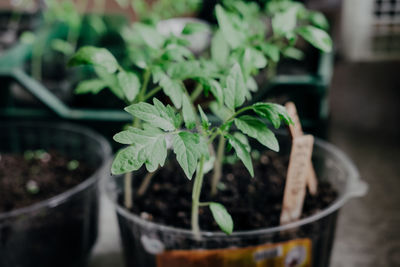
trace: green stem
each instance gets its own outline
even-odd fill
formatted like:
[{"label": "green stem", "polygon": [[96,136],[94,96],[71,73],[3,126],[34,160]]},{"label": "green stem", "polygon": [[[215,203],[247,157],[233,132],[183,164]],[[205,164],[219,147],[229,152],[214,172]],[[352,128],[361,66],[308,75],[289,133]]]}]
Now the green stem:
[{"label": "green stem", "polygon": [[193,184],[192,195],[192,203],[191,222],[192,230],[194,235],[197,240],[201,239],[200,229],[199,224],[199,214],[200,200],[201,190],[204,176],[203,169],[205,159],[203,155],[200,159],[198,170]]},{"label": "green stem", "polygon": [[[146,69],[143,77],[143,81],[142,86],[136,99],[136,102],[139,103],[143,101],[145,97],[145,95],[150,78],[151,74],[151,72],[149,68],[147,69]],[[138,127],[140,126],[140,122],[139,118],[135,116],[133,125],[134,127]]]},{"label": "green stem", "polygon": [[225,147],[226,141],[225,137],[222,135],[220,135],[218,145],[217,153],[216,158],[214,163],[214,167],[212,180],[211,187],[211,195],[214,196],[217,194],[217,187],[219,183],[222,176],[222,159],[223,161]]},{"label": "green stem", "polygon": [[158,86],[156,87],[149,92],[149,93],[145,95],[143,100],[141,101],[146,101],[150,98],[156,94],[163,89],[162,88],[161,86],[160,86]]},{"label": "green stem", "polygon": [[200,84],[198,84],[195,89],[190,96],[190,97],[191,102],[195,103],[193,102],[200,96],[203,91],[203,86]]},{"label": "green stem", "polygon": [[41,81],[42,77],[42,57],[44,52],[43,49],[44,45],[42,41],[40,41],[38,42],[33,44],[32,52],[31,69],[32,77],[36,79],[37,81]]}]

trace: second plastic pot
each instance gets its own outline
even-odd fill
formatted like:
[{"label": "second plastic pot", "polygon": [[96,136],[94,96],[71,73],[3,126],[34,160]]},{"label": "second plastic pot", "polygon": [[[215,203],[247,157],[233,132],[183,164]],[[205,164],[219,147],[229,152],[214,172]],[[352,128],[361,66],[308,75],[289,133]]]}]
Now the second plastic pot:
[{"label": "second plastic pot", "polygon": [[92,248],[97,238],[98,229],[99,191],[99,179],[108,173],[111,148],[105,139],[97,134],[85,128],[69,124],[13,123],[6,123],[2,122],[0,126],[0,153],[22,153],[27,150],[35,150],[39,149],[54,150],[69,158],[73,158],[81,161],[95,170],[93,174],[76,186],[60,194],[48,199],[23,208],[0,214],[0,267],[50,267],[59,266],[66,267],[84,266],[90,254]]}]

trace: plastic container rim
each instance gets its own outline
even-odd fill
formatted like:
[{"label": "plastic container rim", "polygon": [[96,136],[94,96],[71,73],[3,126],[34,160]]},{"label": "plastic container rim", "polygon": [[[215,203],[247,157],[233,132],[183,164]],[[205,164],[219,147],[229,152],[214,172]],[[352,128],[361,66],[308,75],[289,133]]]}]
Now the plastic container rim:
[{"label": "plastic container rim", "polygon": [[97,141],[102,151],[102,163],[87,179],[75,186],[67,190],[62,193],[28,206],[2,213],[0,213],[0,220],[2,220],[33,212],[46,207],[53,208],[63,203],[73,196],[89,187],[97,181],[101,179],[101,174],[109,165],[111,154],[111,147],[107,140],[101,135],[86,127],[74,124],[62,122],[61,123],[35,122],[5,122],[0,128],[15,127],[25,127],[50,128],[57,130],[65,130],[69,132],[82,134]]}]

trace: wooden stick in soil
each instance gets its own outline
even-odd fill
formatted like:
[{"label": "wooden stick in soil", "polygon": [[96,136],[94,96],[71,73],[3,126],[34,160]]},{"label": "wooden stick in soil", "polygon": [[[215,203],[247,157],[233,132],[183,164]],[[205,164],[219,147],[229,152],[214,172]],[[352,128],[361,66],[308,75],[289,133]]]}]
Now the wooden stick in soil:
[{"label": "wooden stick in soil", "polygon": [[[293,140],[298,137],[300,137],[304,135],[301,125],[301,124],[297,111],[295,104],[293,102],[289,102],[285,104],[285,106],[290,117],[293,119],[294,125],[289,125],[289,131]],[[315,171],[312,164],[312,161],[310,160],[308,169],[307,182],[307,186],[309,191],[311,195],[316,195],[318,190],[318,182],[317,180]]]}]

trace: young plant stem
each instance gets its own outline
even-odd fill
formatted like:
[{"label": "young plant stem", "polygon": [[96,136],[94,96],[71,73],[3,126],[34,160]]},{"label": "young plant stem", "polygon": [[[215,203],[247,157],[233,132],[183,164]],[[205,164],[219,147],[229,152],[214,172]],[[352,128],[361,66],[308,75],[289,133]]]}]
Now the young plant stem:
[{"label": "young plant stem", "polygon": [[124,179],[124,202],[125,206],[127,209],[131,209],[133,205],[132,200],[132,172],[129,172],[125,174]]},{"label": "young plant stem", "polygon": [[[125,174],[124,181],[124,190],[125,200],[124,198],[125,203],[124,203],[126,208],[130,209],[132,206],[132,200],[133,196],[132,191],[132,173],[130,172]],[[144,75],[143,83],[139,93],[137,97],[137,102],[139,102],[143,101],[147,88],[151,74],[150,70],[146,68]],[[151,177],[149,172],[149,176],[145,178],[139,188],[140,193],[142,191],[144,192],[140,195],[143,195],[151,181],[151,179],[153,175],[151,175]],[[140,121],[138,117],[134,118],[133,126],[136,127],[140,127]]]},{"label": "young plant stem", "polygon": [[211,184],[211,195],[214,196],[217,194],[217,187],[219,183],[222,176],[222,162],[224,155],[226,140],[223,135],[220,135],[218,143],[217,153],[216,158],[214,163],[214,167],[212,179]]},{"label": "young plant stem", "polygon": [[146,192],[149,186],[154,175],[157,173],[158,169],[156,171],[152,172],[148,172],[144,178],[137,192],[137,196],[140,197],[142,197]]},{"label": "young plant stem", "polygon": [[144,96],[144,99],[141,101],[146,101],[156,94],[163,89],[162,88],[161,86],[157,86]]},{"label": "young plant stem", "polygon": [[201,238],[199,223],[199,214],[200,200],[201,190],[204,176],[203,169],[205,159],[203,155],[200,159],[198,170],[197,170],[195,178],[193,185],[192,194],[192,203],[191,220],[191,224],[192,230],[194,235],[197,240],[200,240]]},{"label": "young plant stem", "polygon": [[200,84],[198,84],[193,92],[191,93],[190,98],[191,102],[195,103],[193,102],[200,96],[203,91],[203,86]]}]

